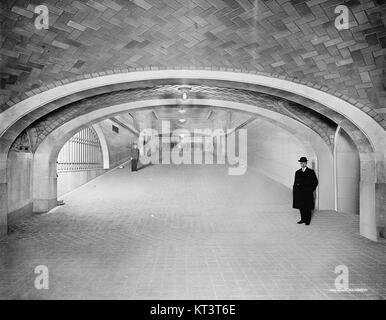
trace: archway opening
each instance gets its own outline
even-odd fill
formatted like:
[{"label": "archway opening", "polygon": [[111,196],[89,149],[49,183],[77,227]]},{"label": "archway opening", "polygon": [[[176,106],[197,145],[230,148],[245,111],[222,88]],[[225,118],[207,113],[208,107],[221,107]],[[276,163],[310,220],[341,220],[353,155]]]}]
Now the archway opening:
[{"label": "archway opening", "polygon": [[[249,112],[240,108],[235,104],[224,105],[215,103],[211,105],[194,105],[196,109],[206,117],[210,116],[216,118],[217,126],[225,125],[228,118],[229,112],[233,112],[231,117],[234,121],[230,124],[229,128],[247,128],[250,132],[248,142],[248,170],[253,167],[273,180],[287,188],[289,194],[292,187],[294,170],[298,165],[297,160],[300,155],[306,155],[313,160],[311,164],[321,175],[318,202],[320,209],[333,209],[333,195],[331,191],[332,177],[332,155],[329,148],[321,136],[300,122],[283,115],[263,109],[250,108]],[[118,113],[110,113],[117,109],[113,105],[110,111],[96,111],[71,120],[56,129],[40,144],[35,156],[35,186],[41,186],[36,192],[34,203],[36,212],[48,210],[47,203],[53,203],[57,196],[54,179],[42,181],[43,172],[50,172],[55,166],[56,157],[68,136],[75,133],[85,126],[108,117],[115,117],[127,113],[124,108]],[[154,127],[154,117],[162,118],[162,112],[154,105],[154,101],[147,101],[149,106],[142,109],[132,109],[129,114],[137,113],[137,117],[144,126],[149,125],[152,119]],[[298,150],[283,149],[280,145],[284,138],[299,146]],[[178,110],[178,106],[170,104],[165,114],[171,113],[170,108]],[[42,167],[39,163],[46,163],[47,168]],[[141,113],[151,118],[141,118]],[[270,143],[270,138],[274,138],[275,144]],[[165,103],[161,102],[161,108],[165,109]],[[38,193],[42,190],[46,190],[46,193]],[[214,116],[213,111],[221,116]],[[152,110],[156,111],[155,117]],[[251,154],[259,154],[255,157]],[[125,143],[130,146],[129,141]]]},{"label": "archway opening", "polygon": [[335,173],[336,179],[335,183],[336,193],[336,210],[339,212],[359,215],[360,211],[359,205],[360,191],[359,192],[360,184],[360,159],[358,150],[355,144],[346,132],[340,128],[335,137],[335,146],[334,150],[335,154]]},{"label": "archway opening", "polygon": [[105,172],[103,168],[103,158],[100,141],[96,132],[92,127],[86,127],[77,133],[64,144],[57,157],[57,191],[58,197],[71,191],[93,179]]},{"label": "archway opening", "polygon": [[[173,79],[174,82],[181,81],[181,77],[196,82],[200,79],[204,79],[208,83],[212,82],[225,83],[237,90],[250,89],[254,92],[258,91],[276,95],[280,97],[287,96],[294,101],[302,101],[312,109],[322,112],[335,122],[341,125],[355,142],[360,152],[361,168],[360,211],[366,215],[361,218],[361,234],[375,241],[384,230],[385,219],[384,208],[381,204],[383,201],[380,195],[385,185],[385,178],[383,173],[385,156],[384,151],[384,131],[380,131],[380,126],[367,115],[362,112],[357,108],[353,108],[352,104],[337,97],[317,89],[294,83],[287,80],[275,79],[259,75],[243,75],[230,72],[194,70],[194,71],[169,70],[167,73],[155,71],[136,73],[134,77],[126,74],[114,75],[86,80],[82,80],[81,96],[85,93],[89,94],[93,89],[99,93],[104,86],[116,84],[120,86],[130,82],[131,87],[135,86],[135,82],[147,79],[166,81]],[[58,90],[51,89],[46,92],[38,93],[39,97],[31,97],[30,106],[23,111],[33,110],[39,113],[38,108],[48,102],[55,100]],[[69,102],[79,99],[73,94],[79,91],[78,87],[70,84],[62,86],[67,88],[66,97],[59,93],[59,97]],[[18,129],[6,123],[4,128],[9,128],[4,136],[4,145],[5,149]],[[217,99],[209,99],[205,96],[195,100],[200,100],[202,104],[213,103]],[[176,98],[169,99],[161,97],[162,101],[167,103],[176,102]],[[24,107],[26,101],[14,105],[16,109]],[[12,115],[6,112],[2,115],[12,122]],[[115,106],[116,113],[123,106]],[[138,107],[144,107],[144,103],[138,103]],[[25,118],[22,121],[24,127],[24,121],[29,119]],[[163,80],[166,76],[169,80]]]}]

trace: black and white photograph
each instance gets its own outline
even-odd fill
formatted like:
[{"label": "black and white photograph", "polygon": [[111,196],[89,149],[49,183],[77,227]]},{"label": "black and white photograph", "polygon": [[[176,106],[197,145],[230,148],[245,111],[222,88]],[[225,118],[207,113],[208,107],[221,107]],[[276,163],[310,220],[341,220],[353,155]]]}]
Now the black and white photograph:
[{"label": "black and white photograph", "polygon": [[245,312],[241,301],[290,300],[386,300],[386,0],[0,0],[0,300],[136,300],[146,319],[203,319],[236,318]]}]

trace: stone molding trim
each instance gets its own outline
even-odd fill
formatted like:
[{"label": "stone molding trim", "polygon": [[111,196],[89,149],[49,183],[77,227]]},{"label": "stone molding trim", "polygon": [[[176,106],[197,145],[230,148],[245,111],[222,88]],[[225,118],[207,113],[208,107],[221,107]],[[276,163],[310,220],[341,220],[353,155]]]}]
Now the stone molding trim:
[{"label": "stone molding trim", "polygon": [[282,75],[275,73],[271,73],[239,69],[216,67],[198,68],[193,66],[167,67],[161,67],[154,66],[150,67],[126,68],[120,68],[111,70],[107,70],[102,72],[88,73],[65,79],[47,83],[30,91],[24,93],[7,101],[0,109],[3,111],[33,96],[51,89],[75,82],[88,79],[97,78],[103,76],[117,74],[122,74],[135,72],[152,71],[188,70],[207,71],[217,71],[235,73],[251,74],[289,81],[307,86],[337,97],[347,102],[366,113],[382,126],[386,131],[386,120],[383,118],[381,113],[377,113],[373,105],[365,105],[348,96],[325,86],[293,77]]}]

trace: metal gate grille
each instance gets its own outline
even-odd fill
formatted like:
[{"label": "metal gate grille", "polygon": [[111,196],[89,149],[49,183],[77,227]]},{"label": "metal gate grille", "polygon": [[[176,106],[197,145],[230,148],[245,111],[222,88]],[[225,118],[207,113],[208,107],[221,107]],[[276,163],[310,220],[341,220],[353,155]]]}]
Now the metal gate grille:
[{"label": "metal gate grille", "polygon": [[103,168],[102,154],[99,140],[94,128],[89,127],[82,130],[76,134],[69,140],[66,143],[62,148],[58,156],[57,165],[57,172],[92,170],[95,169]]}]

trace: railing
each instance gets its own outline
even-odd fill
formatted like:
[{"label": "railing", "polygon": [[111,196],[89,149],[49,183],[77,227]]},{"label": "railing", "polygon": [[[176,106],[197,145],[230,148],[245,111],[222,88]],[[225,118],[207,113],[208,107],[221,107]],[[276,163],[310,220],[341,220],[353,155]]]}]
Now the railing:
[{"label": "railing", "polygon": [[91,170],[103,168],[103,165],[101,148],[98,137],[93,128],[88,127],[75,134],[72,138],[68,140],[59,153],[57,163],[57,172],[80,171]]}]

